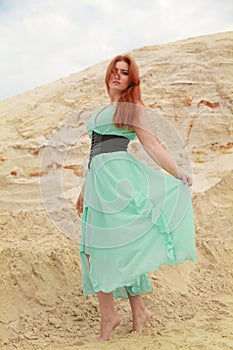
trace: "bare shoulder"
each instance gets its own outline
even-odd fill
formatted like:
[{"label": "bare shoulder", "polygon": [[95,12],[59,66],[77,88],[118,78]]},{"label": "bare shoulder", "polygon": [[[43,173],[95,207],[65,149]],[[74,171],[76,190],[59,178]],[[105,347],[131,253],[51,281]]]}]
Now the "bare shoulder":
[{"label": "bare shoulder", "polygon": [[138,117],[134,124],[132,128],[135,132],[139,140],[143,145],[147,145],[152,143],[156,143],[158,142],[154,135],[152,125],[150,120],[148,116],[147,109],[143,105],[139,105],[139,110]]},{"label": "bare shoulder", "polygon": [[147,110],[145,106],[144,106],[140,103],[138,103],[136,109],[137,107],[137,117],[135,118],[133,128],[137,133],[138,129],[146,129],[149,131],[151,128],[151,124],[148,117],[147,112]]}]

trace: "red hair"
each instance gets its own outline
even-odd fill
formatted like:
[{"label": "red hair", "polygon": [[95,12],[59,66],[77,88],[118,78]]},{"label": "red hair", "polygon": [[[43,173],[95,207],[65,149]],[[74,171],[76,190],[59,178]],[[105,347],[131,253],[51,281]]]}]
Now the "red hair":
[{"label": "red hair", "polygon": [[125,128],[127,125],[130,130],[137,120],[139,111],[138,105],[144,105],[141,98],[140,83],[139,72],[138,67],[133,58],[128,55],[119,55],[113,58],[108,67],[106,72],[105,81],[108,93],[109,95],[109,83],[112,72],[114,72],[116,68],[116,63],[120,61],[125,61],[128,65],[128,71],[129,83],[127,89],[122,93],[117,106],[113,119],[116,127],[121,128]]}]

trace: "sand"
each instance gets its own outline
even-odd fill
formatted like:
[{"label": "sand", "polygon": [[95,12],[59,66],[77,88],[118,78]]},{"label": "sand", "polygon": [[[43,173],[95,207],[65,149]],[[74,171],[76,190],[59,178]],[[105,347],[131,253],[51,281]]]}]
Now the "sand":
[{"label": "sand", "polygon": [[[161,350],[186,349],[233,349],[233,217],[232,90],[232,55],[233,31],[185,40],[163,45],[142,48],[131,52],[140,65],[141,77],[145,104],[166,119],[172,126],[167,136],[173,146],[178,144],[174,129],[179,131],[189,156],[183,152],[175,154],[180,165],[191,165],[194,181],[192,192],[198,261],[172,267],[166,266],[150,275],[154,287],[153,293],[145,295],[145,303],[154,315],[141,336],[130,332],[132,324],[129,305],[126,300],[116,300],[117,309],[123,315],[123,322],[113,333],[109,343],[97,343],[95,338],[99,328],[98,304],[95,297],[83,297],[81,287],[81,273],[78,246],[81,229],[80,220],[75,210],[75,201],[84,177],[90,143],[85,130],[85,123],[93,107],[106,101],[106,94],[102,83],[106,61],[81,72],[0,102],[1,129],[0,168],[1,207],[0,222],[1,234],[0,257],[0,345],[2,350],[24,350],[129,349],[157,349]],[[151,164],[136,140],[131,146],[131,153]],[[46,159],[44,151],[49,149],[50,154]]]}]

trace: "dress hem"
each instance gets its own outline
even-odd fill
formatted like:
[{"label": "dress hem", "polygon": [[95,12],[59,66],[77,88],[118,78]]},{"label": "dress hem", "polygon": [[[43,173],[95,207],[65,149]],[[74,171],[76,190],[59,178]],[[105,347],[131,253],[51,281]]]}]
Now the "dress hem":
[{"label": "dress hem", "polygon": [[[94,289],[93,287],[93,291],[85,292],[83,290],[83,294],[86,298],[87,297],[91,295],[97,295],[95,294],[99,292],[110,293],[114,293],[117,289],[126,288],[132,285],[132,281],[130,282],[126,282],[120,285],[116,286],[113,287],[109,289],[105,289],[100,287],[98,289]],[[141,276],[144,275],[152,274],[154,272],[160,269],[161,266],[173,266],[180,265],[186,262],[186,261],[190,261],[194,263],[198,262],[196,256],[195,258],[191,258],[185,259],[181,261],[173,263],[162,263],[156,268],[149,271],[151,272],[146,271],[146,272],[139,273],[141,274],[136,277],[134,277],[134,281],[135,280]],[[132,293],[129,292],[129,294],[133,296],[136,295],[140,295],[146,293],[152,293],[153,291],[153,284],[151,290],[143,290],[139,293],[140,292]],[[117,298],[128,299],[128,296],[125,297],[121,295],[117,296],[114,296],[114,298]],[[150,279],[149,281],[152,283]]]}]

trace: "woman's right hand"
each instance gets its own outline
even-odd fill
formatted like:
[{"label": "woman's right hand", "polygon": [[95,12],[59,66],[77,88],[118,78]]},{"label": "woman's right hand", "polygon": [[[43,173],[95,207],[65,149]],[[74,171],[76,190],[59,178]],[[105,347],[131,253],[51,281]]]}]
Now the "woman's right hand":
[{"label": "woman's right hand", "polygon": [[76,208],[78,212],[78,214],[82,214],[83,212],[83,201],[84,199],[83,194],[81,191],[76,202]]}]

